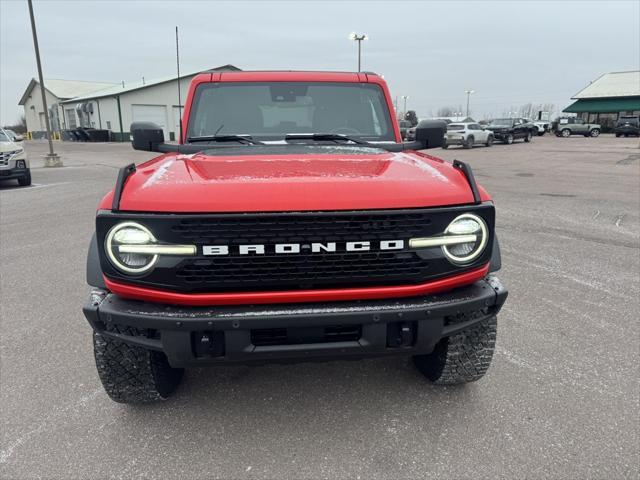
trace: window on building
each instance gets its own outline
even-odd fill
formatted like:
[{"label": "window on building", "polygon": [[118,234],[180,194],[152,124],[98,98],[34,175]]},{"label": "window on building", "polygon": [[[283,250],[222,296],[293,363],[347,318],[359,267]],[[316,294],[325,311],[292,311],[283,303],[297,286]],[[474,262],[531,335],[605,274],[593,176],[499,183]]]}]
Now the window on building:
[{"label": "window on building", "polygon": [[106,126],[107,130],[111,130],[111,123],[110,121],[106,121]]},{"label": "window on building", "polygon": [[614,127],[618,117],[618,113],[599,113],[599,119],[598,123],[600,124],[603,131],[606,132]]}]

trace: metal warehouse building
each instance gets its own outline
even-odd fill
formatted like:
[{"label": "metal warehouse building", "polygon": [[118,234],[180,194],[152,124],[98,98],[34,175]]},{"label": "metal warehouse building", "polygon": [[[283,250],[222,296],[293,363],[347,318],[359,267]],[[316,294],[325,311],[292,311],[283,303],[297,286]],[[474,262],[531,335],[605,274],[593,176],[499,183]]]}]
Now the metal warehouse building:
[{"label": "metal warehouse building", "polygon": [[[130,83],[124,82],[120,84],[70,81],[66,80],[45,80],[45,84],[49,114],[53,131],[58,132],[80,128],[93,128],[110,131],[112,139],[116,141],[129,141],[129,126],[135,121],[150,121],[162,126],[166,139],[175,140],[178,136],[180,117],[177,90],[178,76],[174,75],[167,77]],[[19,104],[24,106],[27,129],[35,138],[44,136],[44,110],[42,106],[39,83],[32,79]],[[190,82],[195,75],[204,71],[239,71],[240,69],[232,65],[225,65],[217,68],[181,74],[180,81],[183,103],[186,96]]]},{"label": "metal warehouse building", "polygon": [[615,72],[604,74],[572,97],[576,101],[562,111],[569,113],[575,113],[589,123],[599,123],[605,132],[613,127],[620,116],[640,116],[640,71],[626,71],[624,72]]}]

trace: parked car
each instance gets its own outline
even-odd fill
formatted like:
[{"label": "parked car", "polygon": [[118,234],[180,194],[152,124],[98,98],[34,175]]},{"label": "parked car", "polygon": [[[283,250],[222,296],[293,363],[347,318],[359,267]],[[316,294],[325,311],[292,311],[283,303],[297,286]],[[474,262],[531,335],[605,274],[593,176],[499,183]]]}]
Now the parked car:
[{"label": "parked car", "polygon": [[588,123],[582,119],[577,117],[562,117],[557,119],[552,123],[552,128],[556,136],[568,138],[572,135],[582,135],[586,137],[598,137],[601,131],[601,125]]},{"label": "parked car", "polygon": [[551,126],[551,122],[547,120],[537,120],[533,121],[529,122],[535,127],[538,136],[542,136],[549,131]]},{"label": "parked car", "polygon": [[399,120],[398,122],[401,135],[401,137],[403,140],[407,138],[407,130],[412,127],[412,123],[406,120]]},{"label": "parked car", "polygon": [[26,157],[24,147],[15,142],[13,138],[7,131],[0,129],[0,180],[17,179],[20,186],[27,186],[31,184],[31,178],[29,162]]},{"label": "parked car", "polygon": [[614,132],[617,137],[623,136],[628,137],[629,135],[634,136],[640,136],[640,117],[636,116],[625,116],[619,118],[614,129]]},{"label": "parked car", "polygon": [[[134,122],[130,128],[134,149],[161,154],[157,158],[120,169],[113,189],[99,204],[87,264],[87,281],[93,288],[82,310],[93,330],[94,359],[104,388],[113,401],[127,403],[166,399],[178,386],[185,367],[193,367],[399,355],[412,356],[418,371],[435,384],[448,385],[478,381],[489,369],[497,332],[497,315],[508,293],[493,273],[501,263],[495,228],[495,206],[488,193],[476,183],[470,165],[457,161],[450,163],[416,151],[441,146],[446,130],[443,121],[420,121],[414,142],[402,144],[385,80],[376,74],[295,72],[235,72],[212,78],[211,73],[194,76],[189,91],[181,145],[165,143],[162,127],[150,122]],[[267,103],[271,114],[267,124],[259,108]],[[304,110],[308,115],[290,115],[291,107]],[[247,100],[229,109],[237,97]]]},{"label": "parked car", "polygon": [[511,144],[517,139],[522,139],[526,142],[530,142],[535,132],[537,135],[537,130],[533,125],[533,124],[522,118],[504,118],[500,119],[494,119],[486,128],[493,133],[494,139],[499,140],[507,144]]},{"label": "parked car", "polygon": [[13,130],[8,129],[4,129],[5,132],[8,133],[14,142],[19,142],[23,141],[23,136],[14,132]]},{"label": "parked car", "polygon": [[475,145],[482,144],[489,147],[493,144],[494,138],[493,132],[481,126],[477,123],[452,123],[447,126],[447,130],[442,148],[446,149],[451,145],[461,145],[465,148],[471,148]]}]

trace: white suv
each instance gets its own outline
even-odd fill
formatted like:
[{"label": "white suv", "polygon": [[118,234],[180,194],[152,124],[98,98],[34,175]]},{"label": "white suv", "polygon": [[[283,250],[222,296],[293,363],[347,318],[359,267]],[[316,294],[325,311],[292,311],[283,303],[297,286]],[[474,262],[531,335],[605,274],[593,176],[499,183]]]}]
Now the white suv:
[{"label": "white suv", "polygon": [[23,146],[18,143],[13,141],[13,137],[7,132],[0,128],[0,180],[17,179],[20,186],[27,186],[31,184],[31,180],[30,167]]},{"label": "white suv", "polygon": [[447,131],[445,135],[445,141],[442,148],[446,149],[451,145],[461,145],[465,148],[471,148],[475,145],[482,144],[488,147],[492,145],[494,140],[493,132],[484,128],[477,123],[452,123],[447,126]]}]

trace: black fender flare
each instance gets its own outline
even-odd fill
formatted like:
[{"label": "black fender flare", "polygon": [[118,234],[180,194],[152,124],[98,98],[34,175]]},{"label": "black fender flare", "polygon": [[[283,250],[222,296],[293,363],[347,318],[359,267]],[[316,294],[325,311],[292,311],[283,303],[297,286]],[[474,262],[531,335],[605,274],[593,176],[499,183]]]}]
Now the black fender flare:
[{"label": "black fender flare", "polygon": [[497,271],[501,269],[501,255],[499,243],[497,235],[495,235],[494,238],[492,250],[492,256],[491,256],[489,272],[493,272]]},{"label": "black fender flare", "polygon": [[96,233],[94,232],[91,239],[88,252],[86,268],[86,277],[87,283],[91,286],[107,290],[104,280],[101,268]]}]

